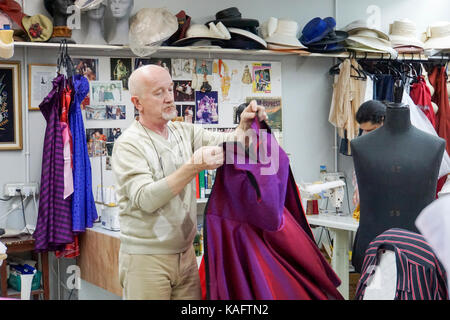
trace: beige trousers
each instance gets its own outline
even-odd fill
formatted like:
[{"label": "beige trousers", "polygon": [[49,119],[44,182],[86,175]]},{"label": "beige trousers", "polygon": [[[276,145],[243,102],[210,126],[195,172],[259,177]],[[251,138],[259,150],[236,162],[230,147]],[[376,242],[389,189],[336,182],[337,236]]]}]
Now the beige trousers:
[{"label": "beige trousers", "polygon": [[163,255],[152,255],[128,254],[123,252],[119,252],[119,277],[120,283],[123,288],[123,299],[128,300],[201,300],[201,291],[199,273],[194,249],[193,246],[183,253]]}]

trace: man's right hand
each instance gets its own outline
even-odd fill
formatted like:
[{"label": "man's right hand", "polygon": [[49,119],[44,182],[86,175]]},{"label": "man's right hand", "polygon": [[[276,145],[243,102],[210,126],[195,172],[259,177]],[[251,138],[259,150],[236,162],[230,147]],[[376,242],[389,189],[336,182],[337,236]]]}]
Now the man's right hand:
[{"label": "man's right hand", "polygon": [[191,158],[190,163],[195,165],[196,170],[199,172],[203,170],[213,170],[223,165],[224,161],[224,153],[222,147],[212,146],[206,146],[200,148],[196,150]]}]

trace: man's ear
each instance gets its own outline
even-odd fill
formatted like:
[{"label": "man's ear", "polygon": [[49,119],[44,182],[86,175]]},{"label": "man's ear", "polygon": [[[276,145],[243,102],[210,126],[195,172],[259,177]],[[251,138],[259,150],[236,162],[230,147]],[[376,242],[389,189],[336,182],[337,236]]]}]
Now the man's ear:
[{"label": "man's ear", "polygon": [[132,96],[131,99],[132,102],[138,111],[141,111],[141,105],[138,97],[136,96]]}]

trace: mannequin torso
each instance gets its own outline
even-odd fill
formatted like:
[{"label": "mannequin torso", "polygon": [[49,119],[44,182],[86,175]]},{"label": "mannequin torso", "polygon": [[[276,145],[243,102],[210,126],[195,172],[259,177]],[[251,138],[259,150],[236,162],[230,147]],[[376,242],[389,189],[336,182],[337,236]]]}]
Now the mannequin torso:
[{"label": "mannequin torso", "polygon": [[356,270],[360,271],[365,251],[369,243],[378,235],[390,228],[397,227],[417,232],[414,222],[421,210],[435,199],[437,181],[446,141],[428,134],[412,126],[410,120],[409,107],[395,104],[390,104],[387,108],[385,124],[380,128],[368,134],[353,140],[351,145],[360,198],[360,224],[355,241],[352,260]]}]

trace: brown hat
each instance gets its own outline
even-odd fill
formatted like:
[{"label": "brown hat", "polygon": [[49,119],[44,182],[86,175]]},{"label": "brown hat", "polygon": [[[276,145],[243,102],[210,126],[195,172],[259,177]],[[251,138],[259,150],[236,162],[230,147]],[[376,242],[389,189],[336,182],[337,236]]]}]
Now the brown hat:
[{"label": "brown hat", "polygon": [[51,37],[53,32],[53,24],[51,20],[43,14],[38,14],[33,16],[26,16],[22,19],[22,23],[24,28],[28,35],[31,41],[42,42],[48,41]]}]

